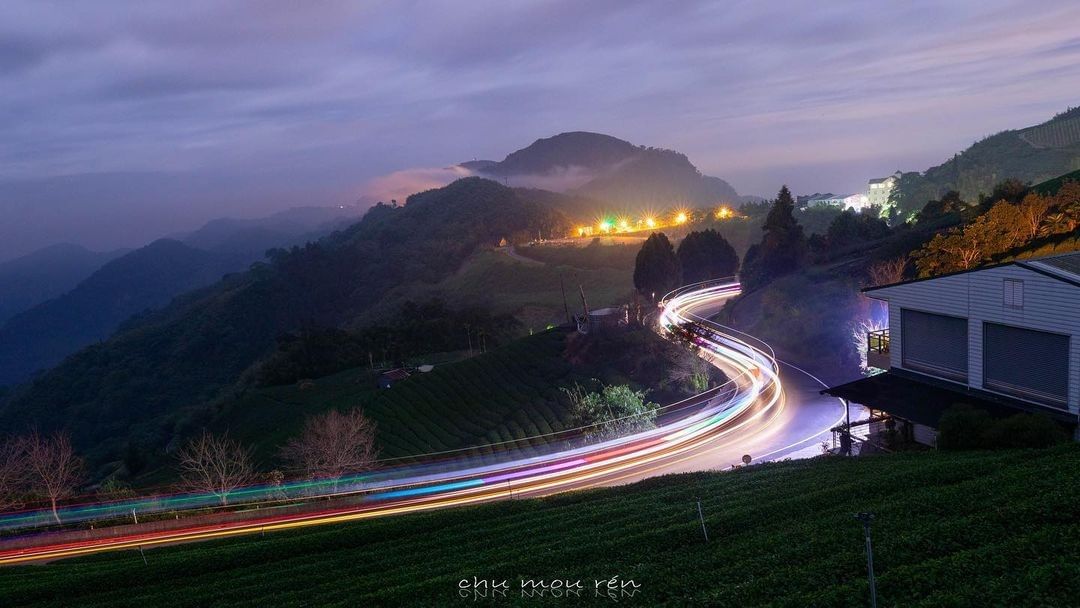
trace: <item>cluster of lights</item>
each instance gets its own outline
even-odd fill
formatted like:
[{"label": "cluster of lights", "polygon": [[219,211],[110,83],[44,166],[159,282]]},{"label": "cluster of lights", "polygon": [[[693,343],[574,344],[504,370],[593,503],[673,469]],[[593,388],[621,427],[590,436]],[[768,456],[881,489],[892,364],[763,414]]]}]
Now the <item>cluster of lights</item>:
[{"label": "cluster of lights", "polygon": [[[599,234],[625,233],[662,228],[668,226],[680,226],[695,221],[696,217],[689,209],[678,209],[665,218],[649,213],[635,221],[626,216],[599,218],[595,225],[585,226],[579,226],[575,231],[580,238]],[[718,221],[735,217],[735,213],[730,207],[721,206],[714,211],[713,215]]]}]

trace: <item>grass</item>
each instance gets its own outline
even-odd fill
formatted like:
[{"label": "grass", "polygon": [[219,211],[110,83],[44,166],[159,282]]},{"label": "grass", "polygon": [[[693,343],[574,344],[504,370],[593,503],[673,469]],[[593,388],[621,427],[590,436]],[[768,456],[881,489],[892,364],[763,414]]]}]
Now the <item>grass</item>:
[{"label": "grass", "polygon": [[630,299],[633,289],[633,263],[623,268],[584,268],[571,265],[526,263],[496,251],[482,251],[470,258],[456,274],[436,284],[398,290],[367,315],[357,320],[358,326],[371,319],[386,315],[408,300],[419,301],[438,296],[454,307],[483,306],[495,314],[513,314],[531,331],[541,331],[549,325],[565,322],[566,317],[560,279],[565,287],[566,298],[572,313],[581,313],[579,285],[583,287],[590,306],[596,308],[624,303]]},{"label": "grass", "polygon": [[[368,605],[551,605],[613,603],[593,596],[593,581],[618,576],[641,585],[635,597],[618,599],[624,605],[805,606],[866,606],[868,601],[862,531],[852,514],[869,510],[876,514],[873,530],[878,596],[880,606],[1070,606],[1080,592],[1080,446],[1072,444],[1041,451],[906,454],[855,459],[830,458],[763,465],[728,473],[702,473],[656,478],[627,487],[570,493],[546,499],[508,502],[146,551],[147,566],[135,551],[0,571],[0,606]],[[522,598],[521,579],[580,579],[587,588],[580,598]],[[458,597],[458,581],[474,577],[510,581],[508,596],[484,603]],[[700,497],[711,542],[703,542],[695,504]]]},{"label": "grass", "polygon": [[253,447],[256,460],[265,467],[278,465],[278,450],[289,438],[299,434],[306,417],[332,409],[361,407],[378,425],[382,458],[400,458],[509,440],[562,430],[568,405],[559,389],[582,377],[562,356],[568,332],[556,329],[519,339],[499,349],[465,360],[437,366],[432,372],[417,374],[389,389],[381,390],[375,387],[375,375],[366,368],[356,368],[315,380],[306,389],[293,385],[256,389],[235,402],[229,403],[211,426],[217,431],[227,430],[235,439]]}]

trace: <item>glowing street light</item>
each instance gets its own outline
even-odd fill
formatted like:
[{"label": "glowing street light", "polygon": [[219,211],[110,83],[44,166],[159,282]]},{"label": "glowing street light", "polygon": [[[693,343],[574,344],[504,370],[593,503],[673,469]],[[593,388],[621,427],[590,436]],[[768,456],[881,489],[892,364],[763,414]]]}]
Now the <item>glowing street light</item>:
[{"label": "glowing street light", "polygon": [[675,218],[675,224],[682,224],[687,222],[688,217],[686,212],[678,212]]},{"label": "glowing street light", "polygon": [[645,223],[648,228],[653,228],[656,226],[656,222],[654,218],[652,217],[648,217],[644,219]]},{"label": "glowing street light", "polygon": [[602,220],[599,225],[599,229],[603,232],[610,232],[613,226],[612,222],[607,220]]},{"label": "glowing street light", "polygon": [[716,219],[726,219],[734,216],[732,211],[729,207],[723,206],[716,211]]}]

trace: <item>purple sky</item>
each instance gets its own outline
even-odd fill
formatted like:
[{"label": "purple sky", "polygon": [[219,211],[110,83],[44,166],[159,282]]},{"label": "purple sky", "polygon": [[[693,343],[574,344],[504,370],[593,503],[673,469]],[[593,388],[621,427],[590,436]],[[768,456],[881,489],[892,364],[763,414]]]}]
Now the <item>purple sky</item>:
[{"label": "purple sky", "polygon": [[472,158],[498,158],[537,139],[570,129],[605,132],[637,143],[680,149],[704,172],[728,179],[741,193],[772,195],[784,181],[797,192],[860,190],[868,178],[901,169],[922,170],[994,131],[1037,123],[1080,101],[1080,7],[1076,0],[933,2],[444,2],[114,2],[107,0],[71,3],[5,0],[0,15],[0,260],[62,239],[100,248],[133,245],[214,217],[262,215],[287,206],[354,201],[379,176],[412,168],[437,168]]}]

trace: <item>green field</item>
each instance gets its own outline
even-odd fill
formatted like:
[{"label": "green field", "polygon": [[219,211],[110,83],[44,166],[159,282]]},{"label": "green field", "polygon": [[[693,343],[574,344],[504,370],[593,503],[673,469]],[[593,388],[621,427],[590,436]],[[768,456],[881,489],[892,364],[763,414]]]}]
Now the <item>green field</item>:
[{"label": "green field", "polygon": [[[874,511],[874,546],[879,606],[1075,606],[1080,587],[1080,446],[1072,444],[1044,451],[908,454],[850,459],[828,458],[757,466],[731,473],[701,473],[658,478],[626,487],[572,493],[546,499],[508,502],[146,551],[147,566],[135,551],[0,571],[0,606],[167,606],[548,605],[613,603],[610,599],[593,597],[593,581],[618,576],[641,586],[634,598],[618,598],[622,605],[807,606],[868,606],[862,529],[852,516],[857,511]],[[587,588],[580,598],[521,598],[521,579],[580,579]],[[475,577],[510,581],[507,597],[481,602],[457,597],[459,581]],[[695,506],[700,497],[711,541],[704,542]]]},{"label": "green field", "polygon": [[[565,322],[566,316],[560,279],[565,287],[567,300],[572,313],[581,313],[579,286],[583,287],[590,306],[596,308],[626,303],[633,294],[633,263],[623,268],[593,268],[519,261],[502,252],[489,250],[478,253],[468,260],[457,273],[436,284],[398,290],[391,293],[382,304],[357,320],[357,326],[391,313],[407,300],[419,301],[439,297],[454,307],[483,306],[495,314],[512,314],[533,331],[543,330],[547,325]],[[570,255],[567,263],[574,262],[574,256]]]},{"label": "green field", "polygon": [[277,451],[289,438],[299,433],[306,417],[333,408],[360,407],[378,423],[381,457],[397,458],[518,439],[561,430],[567,414],[567,401],[558,388],[586,378],[562,357],[568,335],[565,330],[554,330],[519,339],[506,346],[463,361],[438,366],[430,373],[415,375],[387,390],[375,389],[375,375],[366,368],[353,369],[313,381],[307,389],[292,385],[253,390],[239,400],[227,404],[211,426],[216,431],[228,431],[235,438],[255,449],[256,460],[266,467],[276,465]]}]

